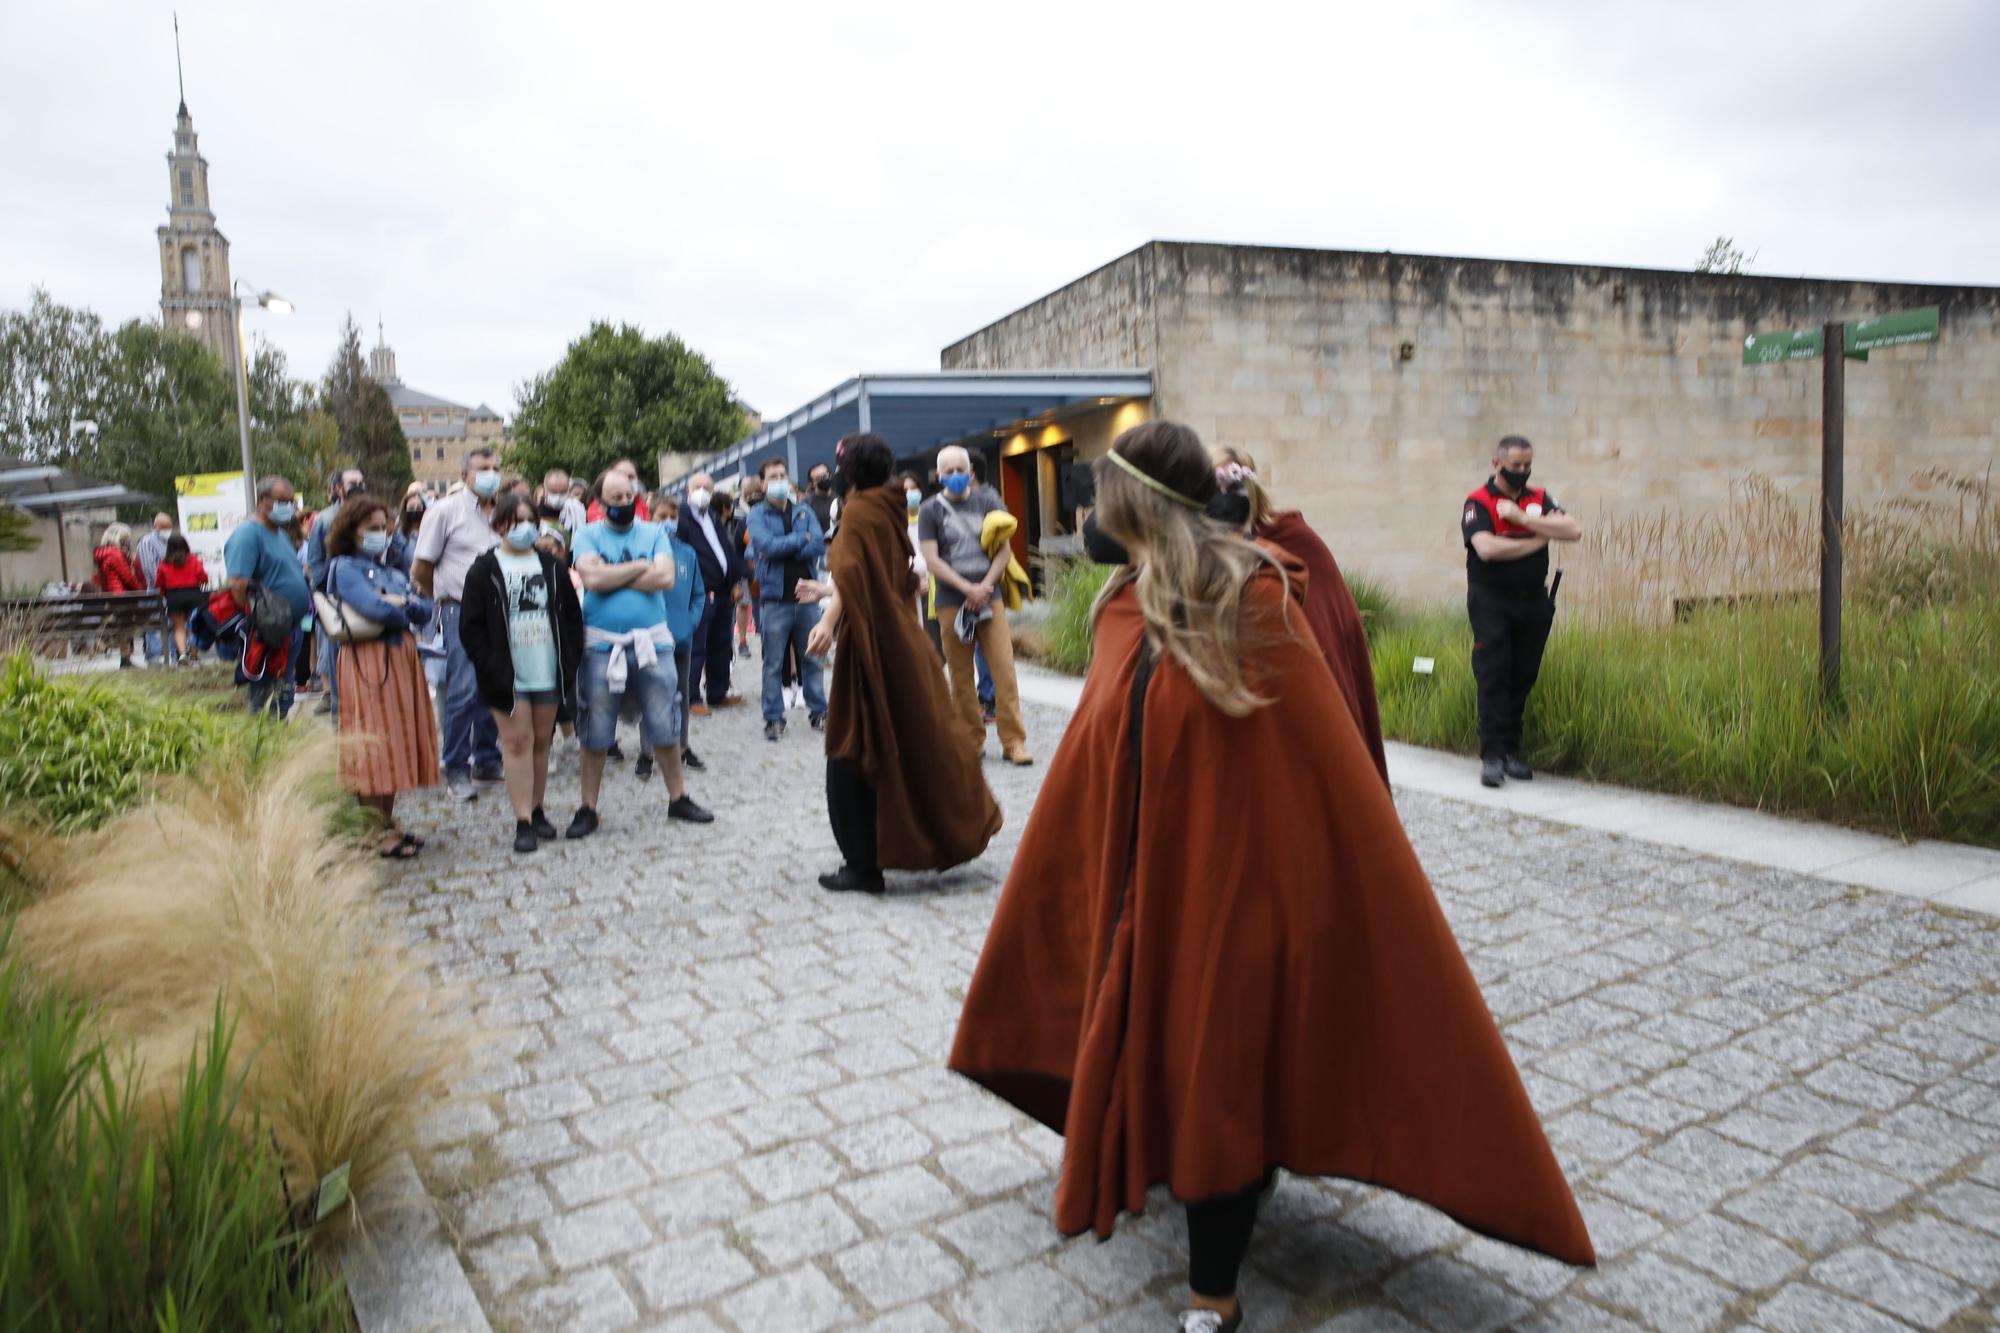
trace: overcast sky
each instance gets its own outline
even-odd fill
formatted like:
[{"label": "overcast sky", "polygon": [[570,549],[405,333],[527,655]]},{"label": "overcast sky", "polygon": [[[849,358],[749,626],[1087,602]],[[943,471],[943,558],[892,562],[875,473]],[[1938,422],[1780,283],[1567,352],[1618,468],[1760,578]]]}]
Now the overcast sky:
[{"label": "overcast sky", "polygon": [[[1631,6],[1588,0],[1156,5],[735,4],[351,3],[334,6],[179,0],[188,95],[236,275],[293,299],[293,317],[251,316],[304,374],[319,375],[348,310],[370,331],[379,312],[412,386],[511,413],[517,384],[555,362],[593,317],[675,332],[710,356],[741,397],[774,416],[860,370],[936,369],[940,347],[1154,237],[1683,267],[1724,231],[1755,254],[1754,272],[2000,285],[2000,4],[1993,0],[1831,0]],[[114,321],[159,314],[155,227],[164,222],[175,91],[170,4],[5,0],[0,5],[0,306],[23,306],[34,284]]]}]

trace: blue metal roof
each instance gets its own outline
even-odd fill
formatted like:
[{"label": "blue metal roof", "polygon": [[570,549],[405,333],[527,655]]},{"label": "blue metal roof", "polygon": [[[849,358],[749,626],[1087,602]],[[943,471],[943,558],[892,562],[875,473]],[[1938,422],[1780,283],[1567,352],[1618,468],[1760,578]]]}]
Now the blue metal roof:
[{"label": "blue metal roof", "polygon": [[817,463],[833,464],[835,443],[846,434],[866,429],[884,436],[900,460],[925,455],[942,446],[968,440],[1069,407],[1151,396],[1151,370],[991,371],[859,375],[728,448],[705,458],[690,470],[722,475],[755,471],[770,458],[785,459],[792,474],[798,477]]}]

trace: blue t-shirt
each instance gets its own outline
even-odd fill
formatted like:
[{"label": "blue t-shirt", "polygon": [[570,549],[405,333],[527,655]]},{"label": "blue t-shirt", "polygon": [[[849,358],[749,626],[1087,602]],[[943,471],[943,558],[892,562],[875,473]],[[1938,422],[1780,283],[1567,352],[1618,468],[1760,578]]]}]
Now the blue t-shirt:
[{"label": "blue t-shirt", "polygon": [[[671,550],[665,530],[658,524],[637,520],[623,533],[602,521],[587,524],[577,536],[572,554],[577,563],[593,553],[612,565],[638,560],[651,561]],[[658,592],[644,592],[628,587],[606,593],[585,589],[582,608],[585,625],[616,633],[655,627],[666,623],[665,601]]]},{"label": "blue t-shirt", "polygon": [[230,579],[242,577],[285,599],[299,620],[311,611],[311,597],[299,556],[284,533],[269,529],[253,517],[241,522],[226,540],[224,553],[225,567]]}]

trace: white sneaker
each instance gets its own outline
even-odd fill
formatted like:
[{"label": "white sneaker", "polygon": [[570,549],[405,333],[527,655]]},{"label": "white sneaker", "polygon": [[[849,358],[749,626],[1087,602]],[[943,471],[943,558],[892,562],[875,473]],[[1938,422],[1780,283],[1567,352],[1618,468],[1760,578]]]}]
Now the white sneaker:
[{"label": "white sneaker", "polygon": [[478,789],[467,779],[459,779],[455,778],[447,781],[447,788],[451,798],[456,801],[467,802],[476,800],[479,794]]}]

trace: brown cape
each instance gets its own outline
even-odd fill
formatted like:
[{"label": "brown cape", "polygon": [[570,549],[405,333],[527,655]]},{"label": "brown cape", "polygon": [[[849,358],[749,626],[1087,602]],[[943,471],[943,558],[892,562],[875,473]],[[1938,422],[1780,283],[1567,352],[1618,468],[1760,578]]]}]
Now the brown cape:
[{"label": "brown cape", "polygon": [[1272,1168],[1375,1182],[1437,1206],[1473,1229],[1577,1263],[1595,1262],[1583,1221],[1507,1052],[1318,647],[1283,629],[1284,589],[1276,572],[1258,573],[1246,598],[1246,643],[1256,643],[1253,686],[1276,701],[1239,720],[1218,712],[1170,659],[1156,666],[1143,705],[1136,795],[1130,718],[1144,626],[1129,588],[1103,608],[1085,689],[1021,841],[965,1004],[949,1065],[1065,1135],[1066,1151],[1054,1206],[1058,1230],[1109,1235],[1120,1211],[1142,1212],[1148,1187],[1163,1181],[1180,1200],[1202,1200],[1247,1189]]},{"label": "brown cape", "polygon": [[947,869],[977,857],[1001,827],[1002,815],[954,719],[938,655],[917,619],[908,577],[912,550],[902,489],[875,488],[851,494],[842,507],[839,539],[829,546],[829,566],[844,611],[836,635],[836,660],[828,695],[827,756],[852,762],[876,789],[878,858],[883,869]]},{"label": "brown cape", "polygon": [[1305,618],[1343,695],[1350,707],[1372,760],[1386,786],[1389,780],[1370,655],[1361,614],[1329,548],[1297,510],[1273,514],[1257,535],[1304,564],[1308,581],[1302,600]]}]

